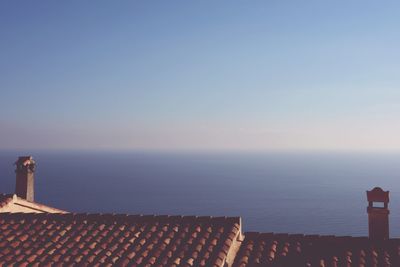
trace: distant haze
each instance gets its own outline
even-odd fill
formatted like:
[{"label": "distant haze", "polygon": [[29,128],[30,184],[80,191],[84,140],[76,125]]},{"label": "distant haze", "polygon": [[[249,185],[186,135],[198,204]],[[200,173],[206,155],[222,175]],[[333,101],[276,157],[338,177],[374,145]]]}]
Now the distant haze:
[{"label": "distant haze", "polygon": [[251,150],[327,149],[332,150],[400,150],[400,15],[400,3],[395,1],[96,1],[0,1],[0,149],[72,149]]}]

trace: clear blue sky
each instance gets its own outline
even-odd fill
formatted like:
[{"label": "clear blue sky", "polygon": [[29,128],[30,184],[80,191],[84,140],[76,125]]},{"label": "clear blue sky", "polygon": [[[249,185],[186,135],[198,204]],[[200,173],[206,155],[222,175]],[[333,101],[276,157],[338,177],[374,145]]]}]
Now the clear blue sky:
[{"label": "clear blue sky", "polygon": [[392,1],[214,1],[0,1],[0,149],[183,149],[227,149],[250,150],[303,149],[400,150],[400,2]]}]

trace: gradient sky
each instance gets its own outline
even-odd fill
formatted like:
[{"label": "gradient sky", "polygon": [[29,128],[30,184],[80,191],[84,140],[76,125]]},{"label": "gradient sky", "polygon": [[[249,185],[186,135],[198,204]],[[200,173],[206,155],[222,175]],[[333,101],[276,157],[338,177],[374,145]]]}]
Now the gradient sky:
[{"label": "gradient sky", "polygon": [[132,1],[6,1],[0,1],[0,149],[200,149],[275,150],[283,149],[400,150],[400,5],[398,1]]}]

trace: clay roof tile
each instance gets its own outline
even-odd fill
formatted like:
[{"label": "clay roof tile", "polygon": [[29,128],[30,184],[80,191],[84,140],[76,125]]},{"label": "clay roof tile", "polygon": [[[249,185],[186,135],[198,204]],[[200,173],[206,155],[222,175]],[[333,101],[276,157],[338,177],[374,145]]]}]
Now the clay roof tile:
[{"label": "clay roof tile", "polygon": [[180,216],[174,216],[95,214],[13,214],[5,213],[0,216],[0,265],[30,265],[39,264],[45,266],[72,266],[78,264],[82,266],[111,265],[129,266],[137,264],[141,265],[170,266],[182,264],[184,266],[221,266],[225,259],[229,246],[239,230],[240,218]]},{"label": "clay roof tile", "polygon": [[[297,235],[249,232],[245,234],[245,238],[235,259],[233,267],[272,266],[298,266],[299,263],[303,266],[356,266],[360,267],[365,266],[398,266],[393,262],[394,258],[399,259],[399,254],[400,239],[393,239],[387,240],[382,243],[375,243],[370,239],[363,237],[351,237],[347,236],[343,237],[311,235]],[[397,259],[396,263],[400,263]]]}]

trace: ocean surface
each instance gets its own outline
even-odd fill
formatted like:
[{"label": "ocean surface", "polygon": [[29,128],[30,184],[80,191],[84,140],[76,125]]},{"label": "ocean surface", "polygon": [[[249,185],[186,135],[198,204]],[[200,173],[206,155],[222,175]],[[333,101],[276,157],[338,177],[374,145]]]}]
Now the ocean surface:
[{"label": "ocean surface", "polygon": [[[363,236],[368,235],[366,191],[378,186],[390,191],[390,237],[400,237],[400,154],[367,153],[188,153],[124,152],[56,152],[30,151],[37,163],[35,178],[35,198],[37,202],[74,212],[87,212],[147,214],[234,216],[242,216],[244,231],[278,232],[347,235]],[[15,151],[1,151],[0,156],[0,192],[9,193],[14,192],[15,178],[13,163],[19,155],[26,154]]]}]

